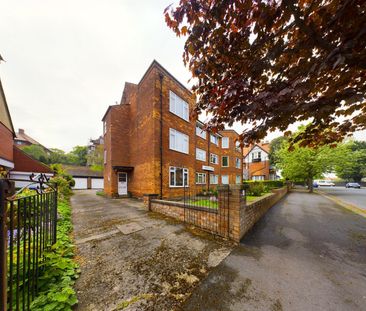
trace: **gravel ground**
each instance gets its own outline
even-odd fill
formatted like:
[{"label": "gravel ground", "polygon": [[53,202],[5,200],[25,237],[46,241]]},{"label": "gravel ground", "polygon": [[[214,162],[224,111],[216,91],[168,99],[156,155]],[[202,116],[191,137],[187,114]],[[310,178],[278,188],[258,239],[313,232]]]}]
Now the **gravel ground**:
[{"label": "gravel ground", "polygon": [[203,278],[228,255],[233,248],[232,244],[215,238],[211,235],[186,226],[171,219],[144,210],[141,201],[130,199],[113,200],[98,196],[92,191],[76,191],[71,200],[73,211],[74,234],[77,246],[77,260],[81,267],[81,275],[76,284],[76,288],[79,302],[75,310],[181,310],[181,305],[191,294]]}]

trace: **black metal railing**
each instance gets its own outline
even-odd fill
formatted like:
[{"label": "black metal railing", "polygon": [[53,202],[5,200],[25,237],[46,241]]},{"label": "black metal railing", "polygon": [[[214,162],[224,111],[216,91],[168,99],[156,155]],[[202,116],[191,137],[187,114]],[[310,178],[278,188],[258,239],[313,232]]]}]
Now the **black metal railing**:
[{"label": "black metal railing", "polygon": [[192,190],[188,187],[184,187],[183,197],[183,201],[185,205],[185,206],[198,207],[218,210],[219,200],[219,194],[217,190],[203,190],[205,189],[195,190],[197,189]]},{"label": "black metal railing", "polygon": [[36,186],[36,191],[29,191],[25,195],[23,190],[10,197],[5,194],[10,180],[0,180],[0,188],[1,192],[0,209],[1,218],[0,229],[4,236],[1,243],[5,251],[0,253],[0,262],[5,263],[1,273],[2,284],[6,284],[6,290],[3,289],[3,296],[6,306],[0,309],[1,311],[6,310],[29,310],[31,303],[38,294],[39,283],[39,279],[42,274],[45,260],[45,252],[56,242],[57,236],[57,189],[47,182],[44,176],[35,181],[33,180],[31,184]]}]

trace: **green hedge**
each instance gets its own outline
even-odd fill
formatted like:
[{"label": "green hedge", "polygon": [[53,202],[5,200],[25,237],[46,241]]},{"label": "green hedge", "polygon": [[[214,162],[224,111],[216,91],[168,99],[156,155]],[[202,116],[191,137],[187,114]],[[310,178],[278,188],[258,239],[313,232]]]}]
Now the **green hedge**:
[{"label": "green hedge", "polygon": [[265,193],[269,192],[273,189],[284,187],[285,183],[283,180],[264,180],[262,181],[244,181],[243,183],[246,187],[246,191],[247,195],[256,196],[260,196]]}]

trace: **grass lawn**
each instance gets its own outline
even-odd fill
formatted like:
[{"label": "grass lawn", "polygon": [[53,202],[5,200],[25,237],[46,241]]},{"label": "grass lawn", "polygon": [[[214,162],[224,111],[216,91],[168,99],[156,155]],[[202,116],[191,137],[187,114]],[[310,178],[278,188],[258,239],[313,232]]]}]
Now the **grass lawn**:
[{"label": "grass lawn", "polygon": [[188,200],[187,203],[191,205],[202,207],[207,207],[217,209],[218,205],[218,202],[216,201],[211,201],[207,199],[202,199],[198,200]]}]

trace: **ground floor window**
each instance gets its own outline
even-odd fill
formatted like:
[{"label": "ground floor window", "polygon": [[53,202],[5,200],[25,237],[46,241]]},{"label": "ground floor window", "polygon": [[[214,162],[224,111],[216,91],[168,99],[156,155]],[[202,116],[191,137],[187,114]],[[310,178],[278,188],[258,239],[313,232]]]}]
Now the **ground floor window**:
[{"label": "ground floor window", "polygon": [[256,176],[252,176],[252,180],[256,180],[257,181],[266,179],[264,177],[266,176],[263,175],[254,175]]},{"label": "ground floor window", "polygon": [[210,184],[218,184],[218,177],[219,177],[218,175],[210,174]]},{"label": "ground floor window", "polygon": [[196,173],[196,184],[206,184],[206,173]]},{"label": "ground floor window", "polygon": [[229,184],[229,176],[227,175],[222,175],[221,178],[222,184]]},{"label": "ground floor window", "polygon": [[241,175],[236,175],[236,184],[241,184]]},{"label": "ground floor window", "polygon": [[179,187],[188,186],[188,170],[187,168],[171,167],[169,169],[170,174],[169,175],[169,181],[170,187]]}]

